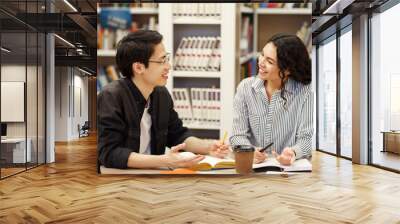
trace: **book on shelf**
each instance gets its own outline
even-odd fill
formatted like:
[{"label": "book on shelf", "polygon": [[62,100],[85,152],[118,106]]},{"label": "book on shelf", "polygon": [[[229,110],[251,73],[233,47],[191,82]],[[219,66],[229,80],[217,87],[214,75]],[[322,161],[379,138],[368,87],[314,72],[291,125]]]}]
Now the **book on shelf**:
[{"label": "book on shelf", "polygon": [[310,8],[310,4],[302,2],[303,3],[276,3],[268,2],[264,2],[262,3],[256,3],[252,4],[253,8],[257,9],[258,8],[284,8],[288,9],[297,8]]},{"label": "book on shelf", "polygon": [[182,119],[183,123],[187,123],[191,121],[193,116],[192,107],[191,107],[189,91],[185,88],[174,88],[172,92],[173,96],[174,104],[175,109],[181,119]]},{"label": "book on shelf", "polygon": [[[225,158],[223,159],[211,156],[206,155],[205,158],[189,169],[200,171],[203,171],[217,169],[231,169],[235,168],[235,160],[230,158]],[[193,158],[197,155],[191,152],[182,152],[178,154],[183,158],[189,158],[187,159]]]},{"label": "book on shelf", "polygon": [[294,161],[292,165],[288,166],[280,164],[275,158],[268,158],[267,160],[262,163],[257,164],[253,164],[253,170],[256,172],[276,171],[291,172],[311,172],[312,170],[312,165],[308,159],[301,159]]},{"label": "book on shelf", "polygon": [[102,67],[98,67],[97,84],[97,93],[99,93],[106,85],[115,80],[117,80],[121,78],[121,76],[119,72],[117,70],[114,65],[107,65],[109,66]]},{"label": "book on shelf", "polygon": [[[106,7],[102,9],[99,23],[97,25],[97,44],[98,49],[115,49],[117,44],[123,37],[132,32],[135,32],[140,29],[154,30],[158,30],[157,17],[152,15],[152,16],[145,15],[144,19],[134,20],[136,15],[132,18],[132,16],[129,11],[129,18],[124,18],[111,20],[113,14],[111,15],[101,15],[108,12],[103,12],[106,10],[113,12],[117,9],[126,9],[126,7]],[[119,21],[120,26],[113,25],[115,20]],[[114,10],[108,10],[112,8]]]},{"label": "book on shelf", "polygon": [[154,16],[150,16],[147,23],[139,23],[135,21],[132,21],[130,25],[130,29],[114,29],[104,28],[99,25],[98,25],[97,29],[98,45],[98,49],[115,49],[117,44],[123,37],[132,32],[136,32],[140,29],[153,30],[158,30],[158,25],[156,22],[156,17]]},{"label": "book on shelf", "polygon": [[215,3],[187,3],[183,4],[175,3],[172,7],[174,17],[212,17],[219,18],[221,13],[221,4]]},{"label": "book on shelf", "polygon": [[221,41],[220,37],[183,37],[180,42],[174,56],[173,62],[174,70],[181,71],[220,71],[221,61]]},{"label": "book on shelf", "polygon": [[240,42],[240,56],[245,56],[252,52],[253,46],[253,25],[249,16],[244,16],[242,19],[242,24]]},{"label": "book on shelf", "polygon": [[242,80],[248,77],[254,76],[258,74],[257,67],[257,58],[253,58],[255,57],[251,58],[245,63],[241,64],[240,71],[240,79]]},{"label": "book on shelf", "polygon": [[174,108],[185,125],[197,124],[206,126],[208,125],[219,126],[220,120],[220,116],[221,104],[220,89],[212,88],[193,88],[189,89],[185,88],[172,88],[172,96],[174,103]]}]

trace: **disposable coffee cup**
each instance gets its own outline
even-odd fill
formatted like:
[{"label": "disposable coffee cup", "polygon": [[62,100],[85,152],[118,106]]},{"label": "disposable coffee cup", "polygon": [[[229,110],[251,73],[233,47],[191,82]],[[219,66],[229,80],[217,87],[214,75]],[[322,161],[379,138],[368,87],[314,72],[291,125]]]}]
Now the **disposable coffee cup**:
[{"label": "disposable coffee cup", "polygon": [[235,164],[236,172],[240,174],[249,174],[253,172],[252,165],[253,167],[253,160],[255,148],[253,146],[249,145],[239,145],[234,147],[233,152],[234,150],[235,160]]}]

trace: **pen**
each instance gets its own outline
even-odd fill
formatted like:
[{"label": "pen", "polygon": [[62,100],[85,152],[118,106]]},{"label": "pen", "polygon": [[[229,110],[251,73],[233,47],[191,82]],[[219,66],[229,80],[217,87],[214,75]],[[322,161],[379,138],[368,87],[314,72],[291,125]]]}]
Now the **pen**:
[{"label": "pen", "polygon": [[221,144],[224,144],[225,141],[227,136],[227,131],[225,131],[222,139],[221,140]]},{"label": "pen", "polygon": [[260,152],[263,152],[273,145],[273,142],[272,142],[265,147],[260,150]]}]

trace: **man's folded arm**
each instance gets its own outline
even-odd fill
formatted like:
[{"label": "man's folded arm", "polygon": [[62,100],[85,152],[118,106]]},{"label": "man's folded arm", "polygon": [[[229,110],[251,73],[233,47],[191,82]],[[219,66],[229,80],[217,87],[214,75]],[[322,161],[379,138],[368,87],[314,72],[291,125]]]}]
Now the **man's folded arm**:
[{"label": "man's folded arm", "polygon": [[102,164],[106,167],[114,168],[118,168],[122,169],[127,168],[127,162],[132,150],[125,147],[121,147],[121,145],[124,141],[124,133],[128,131],[125,127],[127,126],[122,118],[122,112],[118,104],[118,100],[108,91],[104,91],[99,94],[98,99],[97,117],[98,121],[98,158],[101,164]]}]

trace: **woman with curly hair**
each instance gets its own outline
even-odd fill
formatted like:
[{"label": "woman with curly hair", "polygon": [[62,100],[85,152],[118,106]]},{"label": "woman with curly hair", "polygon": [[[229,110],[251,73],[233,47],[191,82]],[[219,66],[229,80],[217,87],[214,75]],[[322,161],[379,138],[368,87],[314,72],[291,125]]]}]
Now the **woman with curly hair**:
[{"label": "woman with curly hair", "polygon": [[262,162],[266,159],[267,155],[261,152],[258,147],[264,147],[272,143],[277,160],[282,164],[287,165],[291,164],[297,159],[311,156],[313,129],[313,94],[311,90],[311,60],[306,48],[302,41],[296,35],[278,34],[272,37],[263,48],[258,60],[258,75],[243,80],[238,86],[234,101],[234,108],[233,131],[230,141],[231,146],[242,145],[252,145],[256,147],[254,162],[258,163]]}]

